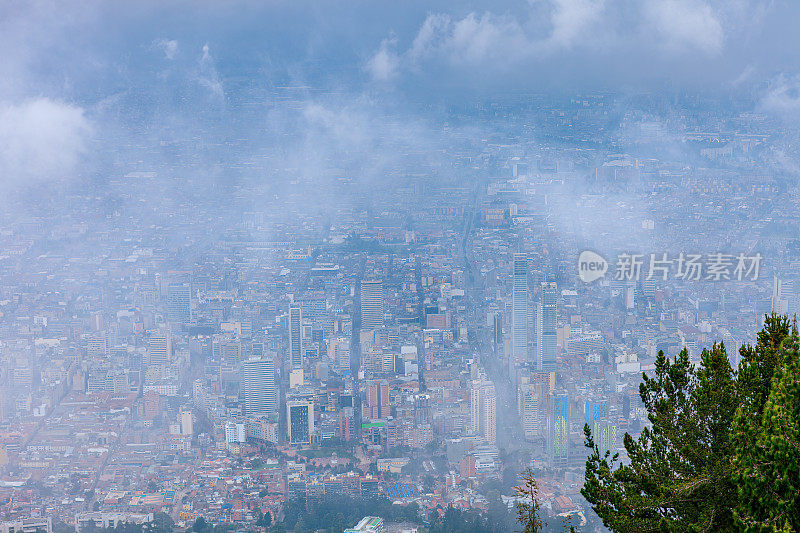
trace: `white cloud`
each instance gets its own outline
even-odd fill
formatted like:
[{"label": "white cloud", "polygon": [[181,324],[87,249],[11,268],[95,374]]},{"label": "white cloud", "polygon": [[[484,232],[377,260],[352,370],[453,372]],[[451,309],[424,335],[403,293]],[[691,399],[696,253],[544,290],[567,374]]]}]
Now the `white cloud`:
[{"label": "white cloud", "polygon": [[651,0],[645,7],[645,14],[663,40],[664,48],[681,51],[695,50],[711,56],[719,54],[723,50],[724,38],[724,33],[722,25],[716,13],[712,7],[703,1],[691,0]]},{"label": "white cloud", "polygon": [[169,60],[173,60],[176,56],[178,51],[178,40],[173,40],[165,39],[161,38],[163,39],[158,39],[153,43],[155,47],[160,48],[164,52],[165,58]]},{"label": "white cloud", "polygon": [[551,46],[557,48],[568,48],[579,42],[585,42],[590,34],[587,32],[591,25],[599,19],[605,5],[605,0],[553,0],[552,32],[548,41]]},{"label": "white cloud", "polygon": [[520,68],[532,61],[558,61],[560,57],[591,62],[593,56],[602,55],[606,58],[649,57],[659,52],[667,56],[699,55],[708,58],[723,54],[727,34],[736,35],[750,20],[761,21],[765,10],[746,0],[696,0],[540,0],[529,0],[529,8],[520,15],[472,12],[461,18],[454,18],[446,13],[428,14],[406,51],[395,52],[395,40],[383,41],[373,56],[367,69],[374,79],[391,79],[403,70],[420,70],[429,62],[467,68],[486,68],[496,71]]},{"label": "white cloud", "polygon": [[503,58],[512,60],[522,55],[527,54],[531,44],[519,23],[514,18],[485,13],[479,17],[472,13],[453,25],[448,44],[451,59],[455,62],[476,63]]},{"label": "white cloud", "polygon": [[0,173],[2,173],[2,189],[17,187],[27,183],[35,183],[72,177],[80,158],[86,151],[86,141],[93,128],[81,108],[44,98],[38,98],[16,105],[0,105]]},{"label": "white cloud", "polygon": [[384,39],[379,49],[367,62],[365,66],[366,71],[369,73],[373,80],[380,81],[389,81],[397,75],[400,60],[395,49],[396,43],[396,39]]},{"label": "white cloud", "polygon": [[424,58],[441,46],[451,25],[451,19],[447,14],[429,14],[418,31],[408,52],[409,57],[413,61]]},{"label": "white cloud", "polygon": [[208,89],[214,97],[224,100],[225,96],[223,86],[215,66],[213,58],[208,44],[204,44],[202,48],[202,54],[199,63],[199,72],[198,81],[200,85]]},{"label": "white cloud", "polygon": [[784,75],[778,77],[772,84],[760,103],[759,108],[763,111],[780,116],[781,118],[793,120],[800,118],[800,78],[796,77],[788,77]]}]

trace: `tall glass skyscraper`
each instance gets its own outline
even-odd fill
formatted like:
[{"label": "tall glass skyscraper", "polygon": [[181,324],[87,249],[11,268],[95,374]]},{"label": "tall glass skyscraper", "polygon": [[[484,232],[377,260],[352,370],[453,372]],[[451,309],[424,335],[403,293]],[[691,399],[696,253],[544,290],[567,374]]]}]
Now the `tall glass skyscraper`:
[{"label": "tall glass skyscraper", "polygon": [[556,353],[557,337],[556,324],[558,292],[556,282],[542,282],[537,311],[536,330],[537,334],[536,343],[536,367],[537,371],[551,372],[556,370]]},{"label": "tall glass skyscraper", "polygon": [[568,437],[568,432],[569,412],[567,392],[563,391],[554,391],[547,394],[547,426],[546,443],[548,458],[552,467],[563,466],[567,465],[569,444]]},{"label": "tall glass skyscraper", "polygon": [[277,414],[278,394],[275,378],[275,369],[273,361],[269,359],[250,359],[242,362],[242,374],[244,390],[244,402],[245,410],[248,415],[263,415],[272,416]]},{"label": "tall glass skyscraper", "polygon": [[513,269],[514,267],[512,314],[512,351],[511,355],[521,360],[527,360],[528,334],[528,261],[527,254],[514,254],[513,260],[514,262]]},{"label": "tall glass skyscraper", "polygon": [[361,300],[360,304],[361,308],[361,329],[366,330],[378,328],[384,326],[384,304],[383,283],[379,280],[363,281],[361,283],[360,296]]},{"label": "tall glass skyscraper", "polygon": [[290,360],[292,368],[302,368],[303,364],[302,335],[302,312],[300,306],[291,306],[289,312],[289,350]]}]

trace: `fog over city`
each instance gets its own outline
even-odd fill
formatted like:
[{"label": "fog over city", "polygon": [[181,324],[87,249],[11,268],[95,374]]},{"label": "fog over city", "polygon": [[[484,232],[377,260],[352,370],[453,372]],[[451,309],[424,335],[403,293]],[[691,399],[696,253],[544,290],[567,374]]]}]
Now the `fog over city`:
[{"label": "fog over city", "polygon": [[800,3],[787,0],[251,1],[0,1],[0,533],[286,532],[799,531],[800,411],[800,344],[793,320],[800,308]]}]

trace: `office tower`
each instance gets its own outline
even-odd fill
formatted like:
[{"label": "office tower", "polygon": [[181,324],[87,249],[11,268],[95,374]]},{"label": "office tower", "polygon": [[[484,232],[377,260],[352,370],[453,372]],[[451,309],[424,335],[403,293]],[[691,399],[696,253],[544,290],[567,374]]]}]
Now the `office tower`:
[{"label": "office tower", "polygon": [[368,346],[367,348],[362,350],[361,363],[361,367],[367,377],[372,377],[377,374],[383,374],[384,372],[383,350],[377,346]]},{"label": "office tower", "polygon": [[551,391],[547,397],[547,423],[546,444],[548,459],[551,466],[564,466],[567,464],[569,444],[568,439],[569,429],[568,404],[566,391]]},{"label": "office tower", "polygon": [[174,282],[167,285],[167,317],[170,322],[181,323],[186,323],[190,321],[191,317],[191,285],[188,283],[180,283]]},{"label": "office tower", "polygon": [[429,424],[431,420],[430,395],[424,393],[414,394],[414,420],[416,425],[418,426],[422,424]]},{"label": "office tower", "polygon": [[483,378],[481,379],[472,381],[470,396],[470,433],[483,437],[490,444],[496,444],[496,394],[494,384]]},{"label": "office tower", "polygon": [[349,374],[350,370],[350,340],[345,337],[337,337],[332,339],[329,345],[329,358],[337,371],[341,374]]},{"label": "office tower", "polygon": [[158,367],[162,367],[166,365],[171,357],[171,337],[170,332],[166,329],[160,329],[153,332],[150,337],[148,344],[147,361],[147,366],[151,368]]},{"label": "office tower", "polygon": [[383,283],[379,280],[374,280],[368,281],[366,280],[361,282],[360,299],[361,297],[361,326],[362,330],[366,330],[378,328],[384,326],[384,304]]},{"label": "office tower", "polygon": [[498,311],[493,314],[493,321],[491,325],[493,329],[493,340],[496,350],[503,346],[504,339],[503,338],[503,327],[502,314]]},{"label": "office tower", "polygon": [[626,393],[622,397],[622,415],[623,419],[627,420],[630,418],[631,410],[631,400],[630,395]]},{"label": "office tower", "polygon": [[266,415],[271,416],[277,414],[278,392],[275,377],[275,370],[273,361],[269,359],[250,359],[242,363],[242,379],[244,391],[244,405],[247,415]]},{"label": "office tower", "polygon": [[306,294],[302,297],[298,299],[296,303],[300,306],[303,318],[311,323],[314,332],[319,332],[326,338],[333,334],[333,319],[327,308],[327,302],[324,292],[320,291],[315,291]]},{"label": "office tower", "polygon": [[775,276],[773,278],[773,287],[771,303],[771,311],[780,314],[792,314],[795,312],[794,299],[794,285],[793,281],[788,281]]},{"label": "office tower", "polygon": [[641,280],[641,288],[643,296],[647,298],[652,298],[655,296],[656,288],[656,279],[654,278],[647,279],[644,275]]},{"label": "office tower", "polygon": [[557,287],[555,282],[542,282],[541,287],[541,292],[537,310],[536,330],[537,334],[536,345],[537,354],[536,361],[536,370],[546,372],[556,370],[556,355],[557,333],[556,326],[557,304]]},{"label": "office tower", "polygon": [[302,311],[300,306],[291,306],[289,312],[289,349],[291,368],[300,368],[303,366],[302,327]]},{"label": "office tower", "polygon": [[212,352],[214,359],[220,360],[235,366],[243,359],[243,347],[240,339],[229,334],[222,335],[218,334],[213,336],[212,341]]},{"label": "office tower", "polygon": [[204,409],[205,403],[205,393],[203,381],[202,379],[196,379],[193,383],[192,391],[192,395],[193,405],[198,408]]},{"label": "office tower", "polygon": [[391,415],[391,410],[389,400],[389,389],[387,380],[374,380],[368,382],[366,388],[366,406],[364,412],[365,418],[376,419],[385,418]]},{"label": "office tower", "polygon": [[100,357],[105,356],[108,352],[108,344],[105,332],[100,332],[99,334],[91,335],[87,338],[87,357]]},{"label": "office tower", "polygon": [[607,401],[602,400],[588,400],[586,403],[586,422],[591,429],[594,440],[597,444],[600,452],[611,451],[613,455],[616,446],[618,434],[618,426],[612,423],[609,417],[608,406]]},{"label": "office tower", "polygon": [[314,405],[312,401],[302,400],[291,400],[287,402],[287,437],[290,444],[306,444],[310,443],[314,427]]},{"label": "office tower", "polygon": [[543,437],[544,435],[546,407],[546,400],[549,387],[549,380],[537,379],[534,378],[528,383],[523,384],[520,388],[519,397],[519,410],[523,425],[523,430],[525,439],[530,440]]},{"label": "office tower", "polygon": [[631,310],[635,308],[635,289],[633,283],[629,283],[625,288],[625,305],[627,310]]},{"label": "office tower", "polygon": [[240,423],[231,421],[227,421],[225,427],[225,436],[226,444],[246,443],[246,426],[244,422]]},{"label": "office tower", "polygon": [[527,360],[528,334],[528,260],[526,254],[514,254],[513,259],[513,269],[512,326],[512,357],[522,360]]},{"label": "office tower", "polygon": [[180,410],[179,417],[180,427],[180,431],[181,435],[193,435],[193,415],[192,411],[188,409]]}]

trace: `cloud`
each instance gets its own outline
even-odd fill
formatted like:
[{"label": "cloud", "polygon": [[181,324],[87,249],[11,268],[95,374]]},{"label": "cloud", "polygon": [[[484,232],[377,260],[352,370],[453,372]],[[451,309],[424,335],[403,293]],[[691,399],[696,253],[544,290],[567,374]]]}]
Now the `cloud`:
[{"label": "cloud", "polygon": [[556,48],[568,48],[587,39],[587,29],[600,18],[605,4],[605,0],[553,0],[552,32],[548,40],[549,45]]},{"label": "cloud", "polygon": [[208,44],[204,44],[202,48],[202,54],[199,60],[199,69],[198,80],[199,84],[209,90],[212,95],[220,100],[224,100],[225,96],[223,85],[218,73]]},{"label": "cloud", "polygon": [[722,51],[724,42],[724,30],[713,8],[703,1],[691,0],[651,0],[645,4],[645,13],[649,20],[653,24],[661,38],[662,45],[668,49],[681,51],[690,50],[695,50],[711,56],[717,55]]},{"label": "cloud", "polygon": [[161,49],[164,53],[166,59],[171,60],[175,59],[178,52],[178,40],[173,40],[161,38],[154,41],[153,45],[157,48]]},{"label": "cloud", "polygon": [[[536,67],[546,65],[556,71],[568,64],[571,69],[589,66],[607,74],[622,72],[634,79],[646,72],[663,75],[655,63],[663,60],[665,67],[675,68],[675,59],[688,60],[694,69],[700,60],[709,61],[725,53],[728,39],[739,39],[736,44],[741,46],[742,38],[758,34],[756,27],[765,19],[766,7],[746,0],[727,2],[709,0],[529,0],[527,5],[515,11],[474,11],[457,18],[446,12],[428,13],[405,50],[397,51],[396,44],[403,39],[393,38],[391,48],[383,41],[372,57],[376,65],[387,67],[377,72],[391,72],[392,79],[402,72],[431,72],[443,65],[463,70],[487,69],[497,72],[508,72],[533,67],[531,75],[535,78]],[[598,62],[607,63],[608,69],[602,69]],[[737,73],[745,66],[736,65]]]},{"label": "cloud", "polygon": [[45,98],[27,100],[19,105],[0,105],[0,170],[3,190],[14,189],[22,185],[71,178],[87,148],[88,137],[93,129],[82,108]]},{"label": "cloud", "polygon": [[396,52],[396,39],[384,39],[381,43],[380,47],[376,53],[367,61],[365,68],[373,80],[380,81],[388,81],[397,76],[400,60]]},{"label": "cloud", "polygon": [[780,75],[771,84],[765,95],[762,98],[758,106],[761,111],[776,115],[783,119],[796,120],[800,117],[800,77],[794,76]]}]

